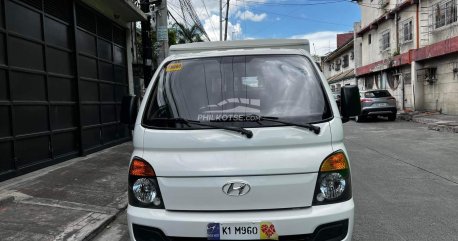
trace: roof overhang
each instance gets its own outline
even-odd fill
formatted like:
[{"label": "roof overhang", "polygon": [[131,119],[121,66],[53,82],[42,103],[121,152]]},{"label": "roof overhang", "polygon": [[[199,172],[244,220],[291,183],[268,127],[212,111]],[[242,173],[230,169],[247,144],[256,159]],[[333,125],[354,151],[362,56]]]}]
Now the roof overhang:
[{"label": "roof overhang", "polygon": [[80,0],[90,7],[96,10],[102,14],[115,21],[122,25],[123,25],[129,22],[142,21],[147,19],[146,15],[130,0]]},{"label": "roof overhang", "polygon": [[344,71],[329,78],[328,79],[329,84],[331,84],[347,79],[354,78],[355,76],[354,69],[349,69],[351,70]]},{"label": "roof overhang", "polygon": [[354,47],[353,44],[354,44],[354,40],[353,38],[350,40],[345,44],[339,48],[335,50],[327,55],[324,61],[327,62],[334,59],[344,52],[345,51]]}]

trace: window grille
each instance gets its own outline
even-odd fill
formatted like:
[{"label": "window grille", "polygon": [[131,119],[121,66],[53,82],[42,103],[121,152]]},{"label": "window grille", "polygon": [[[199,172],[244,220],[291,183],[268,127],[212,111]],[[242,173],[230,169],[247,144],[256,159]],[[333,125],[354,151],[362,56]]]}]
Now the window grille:
[{"label": "window grille", "polygon": [[433,11],[434,28],[440,28],[453,23],[457,21],[457,9],[456,0],[447,0],[434,5],[432,9]]},{"label": "window grille", "polygon": [[413,26],[412,19],[407,19],[409,20],[406,20],[400,24],[400,28],[399,32],[401,43],[405,43],[409,42],[413,40]]},{"label": "window grille", "polygon": [[390,49],[390,31],[388,30],[384,32],[382,32],[380,39],[380,50],[381,52],[386,51]]},{"label": "window grille", "polygon": [[350,56],[347,55],[343,56],[343,62],[342,67],[345,68],[349,66],[349,57]]}]

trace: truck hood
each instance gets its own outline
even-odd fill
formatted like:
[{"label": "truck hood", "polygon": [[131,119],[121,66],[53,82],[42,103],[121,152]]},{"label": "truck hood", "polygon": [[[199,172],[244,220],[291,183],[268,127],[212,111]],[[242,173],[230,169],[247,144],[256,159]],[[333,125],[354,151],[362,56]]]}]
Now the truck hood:
[{"label": "truck hood", "polygon": [[321,131],[319,136],[304,128],[291,126],[274,127],[250,128],[254,135],[250,140],[238,133],[219,129],[189,130],[168,130],[144,129],[143,143],[133,143],[143,147],[143,154],[142,158],[149,162],[154,169],[158,177],[191,177],[224,176],[268,175],[285,174],[296,174],[317,172],[322,162],[332,151],[331,129],[329,123],[320,123]]}]

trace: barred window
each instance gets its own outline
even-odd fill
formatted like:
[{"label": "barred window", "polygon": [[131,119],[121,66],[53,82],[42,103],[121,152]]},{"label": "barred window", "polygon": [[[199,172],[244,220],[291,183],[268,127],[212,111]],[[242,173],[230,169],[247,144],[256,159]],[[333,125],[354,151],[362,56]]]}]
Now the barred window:
[{"label": "barred window", "polygon": [[335,71],[340,71],[341,64],[341,60],[339,59],[338,58],[335,62]]},{"label": "barred window", "polygon": [[457,21],[457,11],[456,0],[447,0],[449,1],[444,1],[435,5],[434,5],[433,9],[434,13],[433,12],[434,20],[434,26],[435,28],[439,28],[448,25]]},{"label": "barred window", "polygon": [[343,63],[342,67],[345,68],[349,66],[349,55],[345,55],[344,57],[343,55]]},{"label": "barred window", "polygon": [[403,78],[404,84],[408,85],[406,84],[411,84],[411,74],[409,71],[408,73],[404,73],[403,76]]},{"label": "barred window", "polygon": [[412,19],[408,19],[401,23],[400,36],[401,42],[404,43],[409,42],[413,40],[413,33]]},{"label": "barred window", "polygon": [[380,39],[380,50],[382,51],[389,50],[390,48],[390,31],[388,30],[384,31],[386,32],[382,32]]}]

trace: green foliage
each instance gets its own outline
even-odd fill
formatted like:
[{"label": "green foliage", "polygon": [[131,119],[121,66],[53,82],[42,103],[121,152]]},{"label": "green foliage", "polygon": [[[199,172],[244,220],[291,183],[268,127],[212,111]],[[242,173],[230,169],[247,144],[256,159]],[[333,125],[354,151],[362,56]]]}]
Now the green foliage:
[{"label": "green foliage", "polygon": [[197,42],[203,42],[202,36],[203,34],[197,25],[193,25],[192,27],[188,28],[182,24],[180,23],[175,23],[174,25],[176,29],[176,33],[177,43],[179,44]]},{"label": "green foliage", "polygon": [[169,46],[174,45],[177,43],[177,33],[175,29],[171,28],[167,30],[169,31],[168,32]]}]

